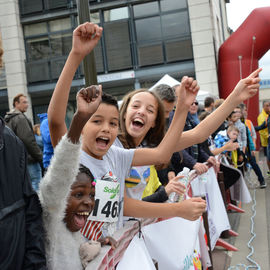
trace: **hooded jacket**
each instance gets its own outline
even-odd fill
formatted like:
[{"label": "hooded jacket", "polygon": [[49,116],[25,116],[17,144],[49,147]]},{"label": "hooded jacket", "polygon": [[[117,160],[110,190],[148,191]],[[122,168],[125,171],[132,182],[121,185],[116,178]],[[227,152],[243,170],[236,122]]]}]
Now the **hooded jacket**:
[{"label": "hooded jacket", "polygon": [[48,118],[47,113],[41,113],[43,114],[38,114],[38,115],[40,119],[40,130],[42,138],[43,144],[43,166],[45,169],[48,168],[51,159],[54,153],[54,150],[52,145],[51,142],[49,127],[48,122]]},{"label": "hooded jacket", "polygon": [[10,269],[15,270],[46,269],[45,251],[43,241],[43,236],[42,215],[41,206],[37,195],[32,188],[27,170],[26,153],[24,146],[20,139],[5,125],[4,121],[0,116],[0,244],[1,248],[0,257],[0,270],[6,270]]},{"label": "hooded jacket", "polygon": [[37,162],[41,164],[42,166],[42,153],[39,147],[36,142],[31,122],[30,121],[22,112],[16,109],[13,109],[13,110],[7,113],[5,117],[5,121],[7,125],[21,140],[24,144],[28,153],[28,163],[33,163]]}]

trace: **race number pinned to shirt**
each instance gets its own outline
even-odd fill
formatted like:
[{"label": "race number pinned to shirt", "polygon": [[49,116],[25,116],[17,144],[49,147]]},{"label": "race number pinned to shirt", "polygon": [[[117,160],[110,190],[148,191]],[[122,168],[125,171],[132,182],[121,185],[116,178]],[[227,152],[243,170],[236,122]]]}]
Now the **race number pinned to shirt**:
[{"label": "race number pinned to shirt", "polygon": [[95,190],[95,206],[90,216],[89,215],[89,220],[99,221],[106,222],[117,222],[118,218],[119,210],[120,182],[115,182],[102,180],[98,180],[96,181]]}]

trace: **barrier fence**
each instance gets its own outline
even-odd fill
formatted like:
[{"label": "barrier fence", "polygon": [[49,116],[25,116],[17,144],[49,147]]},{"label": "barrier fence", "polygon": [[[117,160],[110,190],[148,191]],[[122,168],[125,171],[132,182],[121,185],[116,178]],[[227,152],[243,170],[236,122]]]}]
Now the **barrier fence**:
[{"label": "barrier fence", "polygon": [[[115,269],[120,270],[131,269],[157,269],[161,270],[165,269],[176,270],[182,269],[186,270],[195,269],[202,269],[202,264],[205,269],[211,269],[211,251],[216,245],[220,245],[229,250],[237,250],[235,247],[231,246],[219,238],[222,232],[226,232],[230,235],[236,236],[238,235],[231,230],[226,209],[226,202],[224,192],[220,192],[219,184],[222,184],[222,179],[217,180],[216,173],[212,167],[206,173],[200,176],[193,174],[190,179],[190,186],[194,196],[205,196],[207,203],[207,214],[204,214],[204,226],[202,220],[198,220],[193,222],[180,218],[172,218],[167,220],[147,219],[134,220],[126,222],[125,226],[113,236],[118,243],[118,247],[113,251],[109,246],[102,247],[100,254],[92,261],[88,265],[86,269],[91,270],[95,269],[102,270],[110,270]],[[206,245],[205,236],[208,232],[207,242],[210,249]],[[219,171],[219,179],[223,174]],[[204,227],[208,229],[206,234]],[[125,268],[128,263],[129,268]]]}]

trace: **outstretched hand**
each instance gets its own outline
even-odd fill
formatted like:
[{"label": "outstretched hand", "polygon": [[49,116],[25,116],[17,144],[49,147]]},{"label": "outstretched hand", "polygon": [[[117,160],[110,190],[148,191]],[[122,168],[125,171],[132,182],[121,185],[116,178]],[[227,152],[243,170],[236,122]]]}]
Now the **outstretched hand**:
[{"label": "outstretched hand", "polygon": [[233,151],[237,149],[238,147],[239,149],[239,145],[238,142],[234,142],[231,140],[229,141],[225,144],[225,147],[228,152],[229,151]]},{"label": "outstretched hand", "polygon": [[168,196],[173,192],[175,192],[180,195],[183,195],[185,192],[186,188],[184,184],[180,182],[179,183],[179,179],[183,178],[185,176],[177,176],[175,177],[169,181],[170,182],[166,185],[165,190]]},{"label": "outstretched hand", "polygon": [[77,114],[78,114],[83,118],[87,120],[94,114],[98,107],[101,101],[102,93],[102,89],[101,85],[93,85],[91,86],[86,88],[82,88],[77,94],[76,98],[77,102]]},{"label": "outstretched hand", "polygon": [[184,211],[182,212],[181,213],[180,217],[193,221],[198,219],[206,210],[206,201],[199,197],[196,197],[182,201],[178,204],[179,208],[181,206]]},{"label": "outstretched hand", "polygon": [[111,237],[107,237],[103,238],[103,237],[99,239],[98,242],[100,242],[102,246],[106,245],[110,245],[113,250],[114,250],[118,247],[119,243],[113,238]]},{"label": "outstretched hand", "polygon": [[235,87],[233,93],[236,99],[237,98],[239,102],[239,103],[243,101],[252,97],[258,92],[260,85],[259,83],[261,79],[258,76],[259,74],[262,70],[262,68],[259,68],[253,72],[247,77],[243,79],[240,80]]},{"label": "outstretched hand", "polygon": [[181,84],[176,88],[178,99],[177,103],[178,102],[180,106],[185,106],[188,110],[190,106],[195,99],[200,88],[198,84],[197,85],[197,81],[190,77],[184,76],[181,81]]},{"label": "outstretched hand", "polygon": [[86,22],[86,23],[79,25],[73,32],[72,52],[77,54],[81,56],[83,58],[91,52],[95,47],[100,39],[102,34],[103,28],[98,26],[99,25],[90,22]]}]

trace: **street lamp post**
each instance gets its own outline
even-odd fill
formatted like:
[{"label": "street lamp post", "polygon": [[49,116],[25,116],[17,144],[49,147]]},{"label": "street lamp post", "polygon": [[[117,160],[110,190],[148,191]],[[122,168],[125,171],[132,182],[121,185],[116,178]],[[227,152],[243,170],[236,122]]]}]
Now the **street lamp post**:
[{"label": "street lamp post", "polygon": [[[93,51],[85,57],[83,61],[83,62],[85,81],[86,86],[93,85],[97,85],[97,77],[95,61],[94,55],[94,51]],[[78,0],[77,3],[78,9],[79,23],[82,24],[88,21],[90,21],[90,10],[88,0]]]}]

